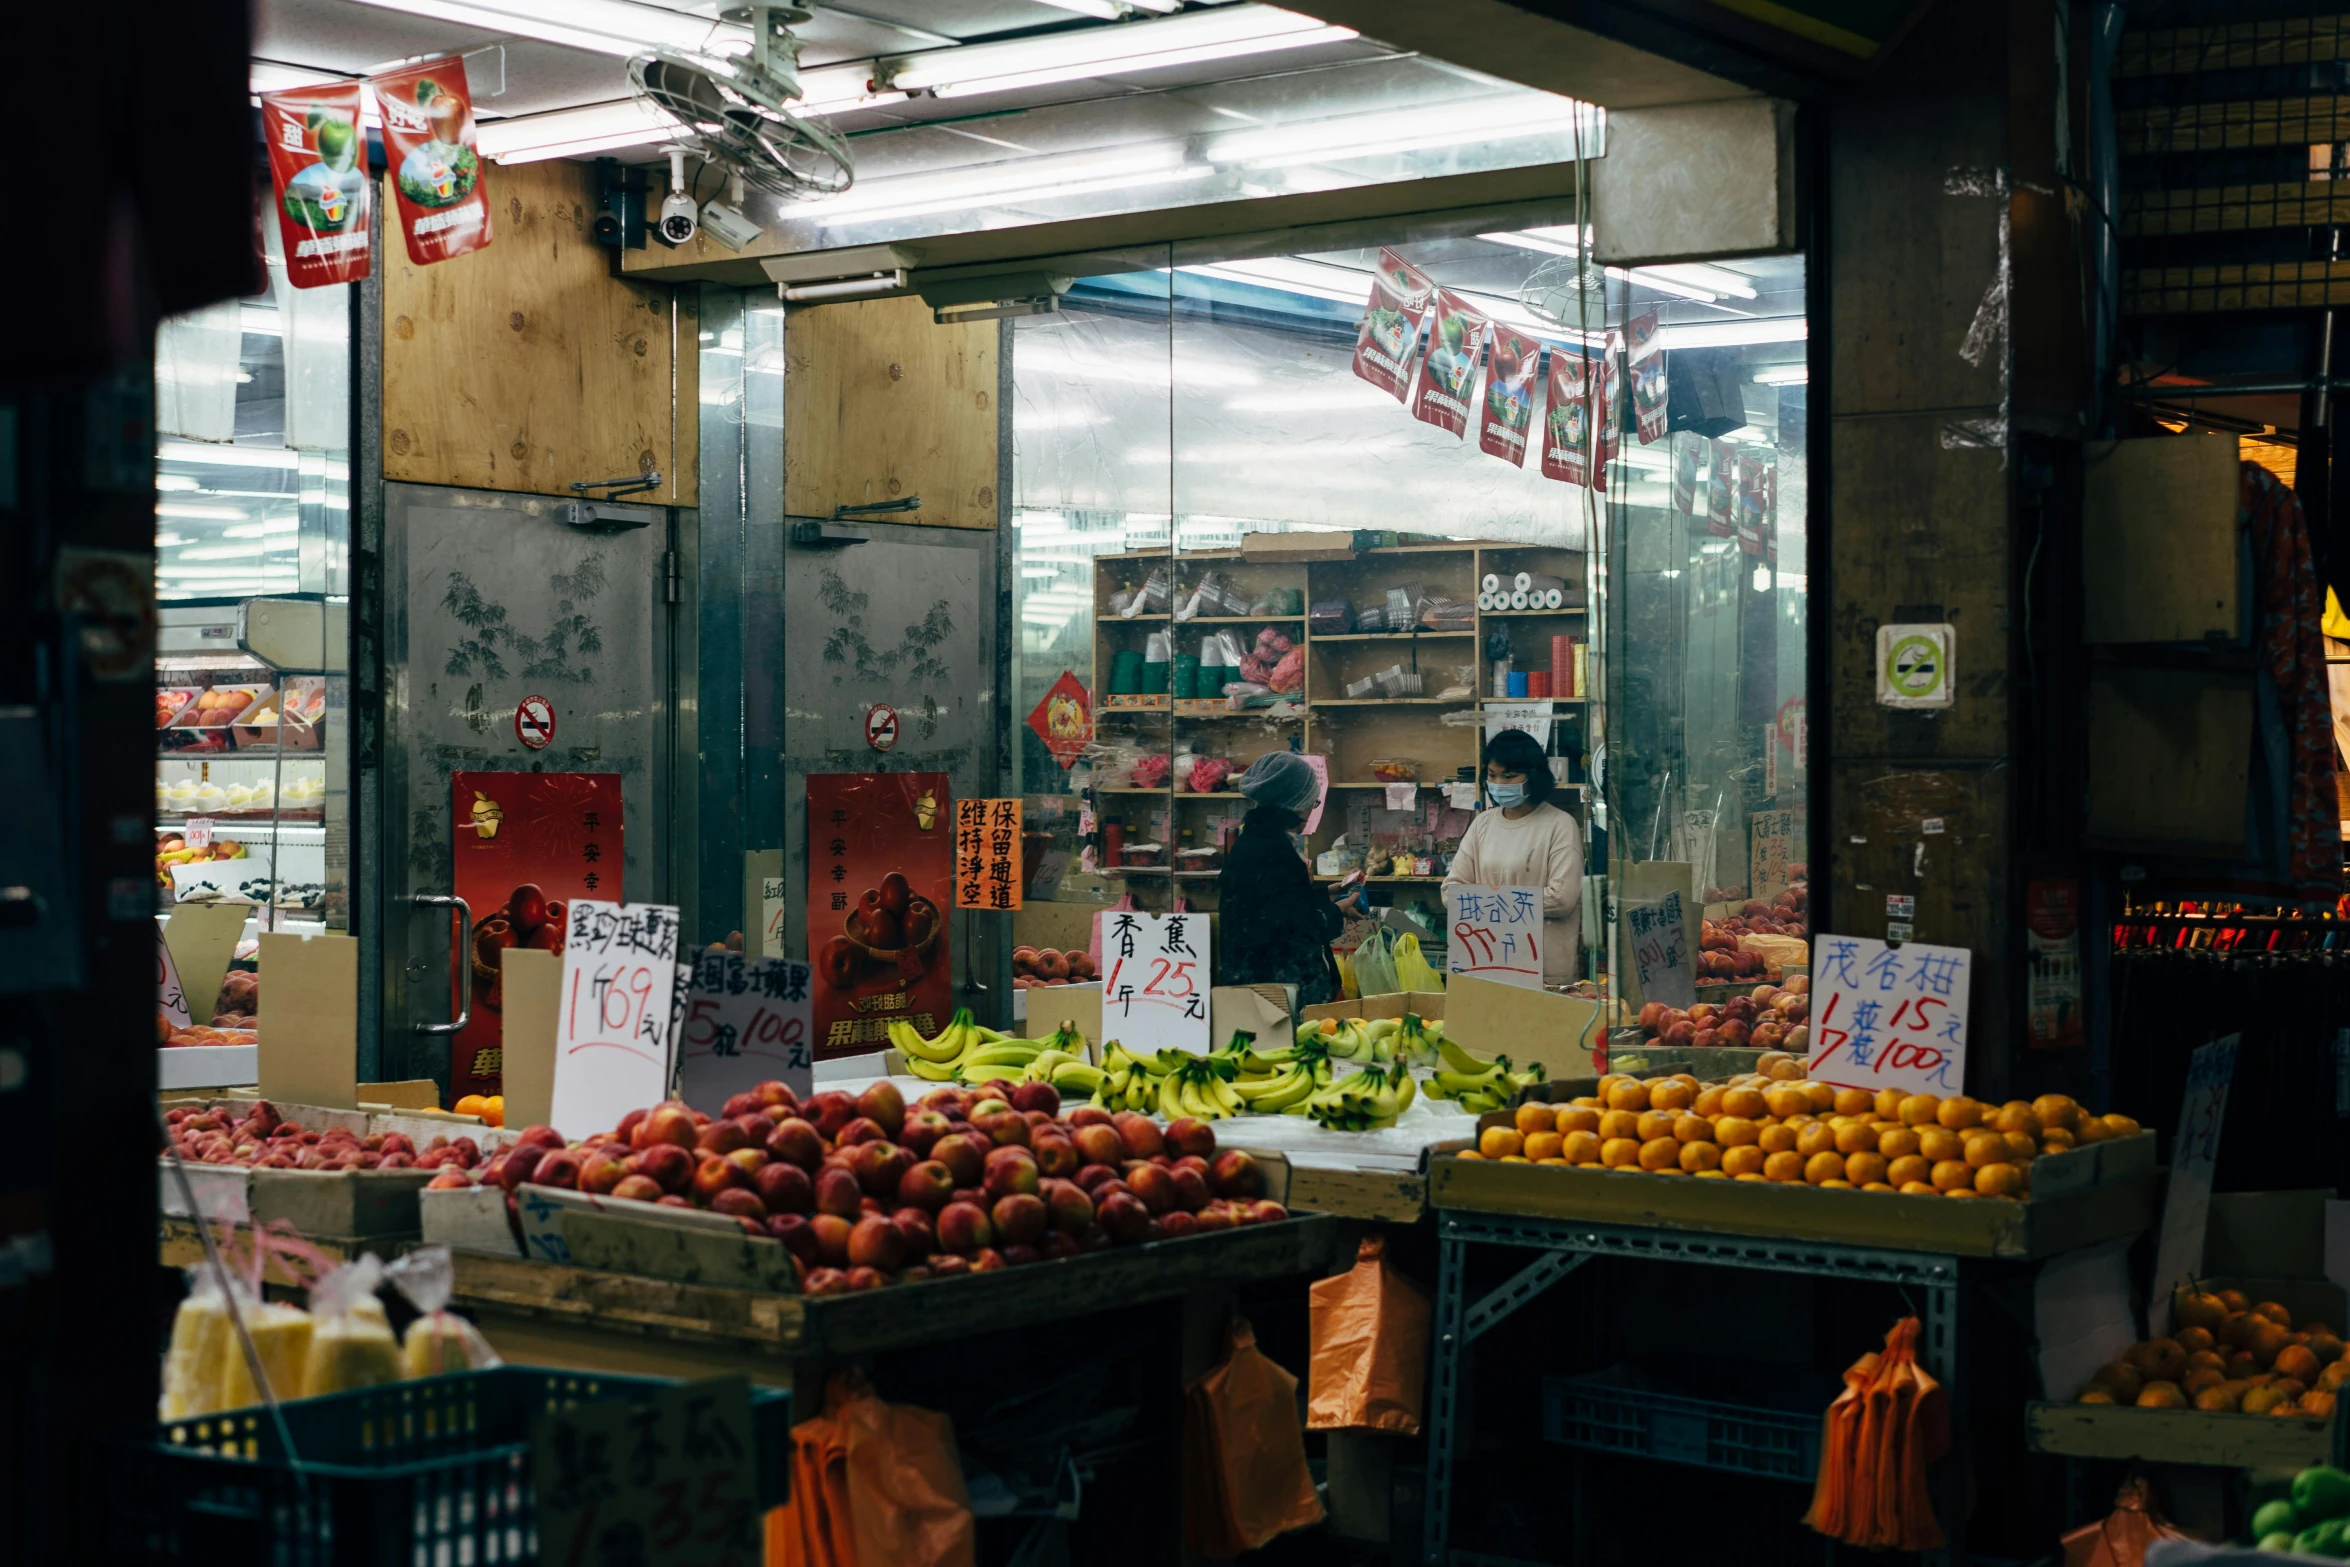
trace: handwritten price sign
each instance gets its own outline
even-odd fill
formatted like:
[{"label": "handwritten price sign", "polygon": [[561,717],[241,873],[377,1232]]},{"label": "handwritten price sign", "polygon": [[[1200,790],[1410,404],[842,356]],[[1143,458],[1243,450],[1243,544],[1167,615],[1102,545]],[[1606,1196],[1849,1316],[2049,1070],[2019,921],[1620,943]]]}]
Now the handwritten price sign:
[{"label": "handwritten price sign", "polygon": [[170,951],[162,936],[162,928],[157,926],[158,977],[158,1006],[175,1028],[184,1029],[191,1025],[191,1012]]},{"label": "handwritten price sign", "polygon": [[787,959],[749,959],[737,952],[706,952],[695,957],[679,1043],[683,1099],[708,1114],[717,1115],[727,1099],[769,1080],[781,1080],[803,1101],[812,1091],[811,965]]},{"label": "handwritten price sign", "polygon": [[1446,885],[1447,971],[1537,989],[1542,983],[1542,890],[1536,886]]},{"label": "handwritten price sign", "polygon": [[1103,937],[1108,967],[1103,983],[1104,1038],[1117,1038],[1134,1055],[1145,1057],[1164,1047],[1205,1055],[1210,1049],[1209,994],[1211,986],[1208,920],[1199,915],[1120,912],[1104,916]]},{"label": "handwritten price sign", "polygon": [[1971,973],[1971,950],[1907,942],[1896,950],[1876,939],[1823,935],[1815,938],[1809,1077],[1835,1085],[1949,1096],[1963,1092]]},{"label": "handwritten price sign", "polygon": [[679,912],[670,906],[573,899],[569,906],[559,1002],[552,1124],[576,1136],[613,1124],[628,1111],[653,1105],[666,1093],[675,1032]]},{"label": "handwritten price sign", "polygon": [[2158,1245],[2149,1314],[2151,1331],[2160,1336],[2169,1333],[2173,1289],[2201,1272],[2214,1167],[2241,1036],[2232,1033],[2197,1049],[2191,1058],[2180,1113],[2172,1143],[2168,1185]]},{"label": "handwritten price sign", "polygon": [[1658,899],[1631,904],[1624,910],[1643,999],[1685,1008],[1695,1004],[1694,986],[1683,901],[1677,891]]},{"label": "handwritten price sign", "polygon": [[748,1378],[737,1375],[664,1388],[640,1400],[618,1399],[554,1411],[540,1420],[533,1434],[533,1472],[538,1513],[539,1559],[553,1567],[598,1567],[614,1563],[660,1563],[667,1567],[757,1567],[762,1559],[762,1512]]}]

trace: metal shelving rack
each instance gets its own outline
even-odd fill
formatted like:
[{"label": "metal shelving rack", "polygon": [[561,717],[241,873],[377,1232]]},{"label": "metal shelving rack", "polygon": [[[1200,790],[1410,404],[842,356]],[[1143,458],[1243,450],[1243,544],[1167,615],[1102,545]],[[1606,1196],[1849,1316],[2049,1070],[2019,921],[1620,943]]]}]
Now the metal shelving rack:
[{"label": "metal shelving rack", "polygon": [[[1955,1540],[1964,1511],[1963,1445],[1954,1438],[1965,1430],[1957,1330],[1962,1274],[1957,1256],[1810,1242],[1442,1210],[1436,1214],[1440,1251],[1429,1395],[1426,1506],[1422,1558],[1427,1567],[1446,1567],[1463,1559],[1449,1548],[1454,1478],[1469,1352],[1476,1340],[1588,1263],[1610,1257],[1743,1269],[1892,1285],[1917,1293],[1921,1304],[1920,1361],[1946,1392],[1954,1441],[1934,1482],[1936,1510],[1955,1542],[1919,1557],[1935,1567],[1958,1567],[1965,1555]],[[1473,1245],[1531,1250],[1539,1254],[1503,1283],[1472,1302],[1467,1297],[1467,1263]]]}]

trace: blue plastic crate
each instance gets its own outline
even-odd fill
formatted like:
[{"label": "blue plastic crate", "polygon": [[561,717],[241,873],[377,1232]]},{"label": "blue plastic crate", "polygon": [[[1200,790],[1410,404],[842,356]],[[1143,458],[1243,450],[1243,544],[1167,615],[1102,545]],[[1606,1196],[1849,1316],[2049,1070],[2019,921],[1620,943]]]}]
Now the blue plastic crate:
[{"label": "blue plastic crate", "polygon": [[[275,1422],[262,1407],[158,1425],[149,1438],[120,1448],[119,1506],[109,1521],[119,1561],[278,1567],[514,1567],[538,1562],[530,1436],[538,1418],[555,1410],[618,1399],[639,1400],[676,1383],[665,1379],[511,1366],[384,1385],[280,1406],[303,1473],[288,1465]],[[752,1409],[763,1508],[785,1500],[790,1454],[791,1399],[787,1393],[753,1387]]]},{"label": "blue plastic crate", "polygon": [[1827,1397],[1810,1411],[1692,1397],[1660,1389],[1634,1369],[1620,1367],[1585,1375],[1544,1379],[1543,1429],[1546,1439],[1571,1446],[1808,1484],[1816,1477]]}]

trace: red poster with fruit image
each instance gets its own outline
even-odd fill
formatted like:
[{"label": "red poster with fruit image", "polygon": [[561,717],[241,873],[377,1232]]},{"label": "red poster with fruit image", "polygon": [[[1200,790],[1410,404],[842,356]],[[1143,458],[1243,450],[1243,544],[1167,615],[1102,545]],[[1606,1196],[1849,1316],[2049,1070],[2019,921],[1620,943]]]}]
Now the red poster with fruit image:
[{"label": "red poster with fruit image", "polygon": [[410,261],[420,267],[487,247],[491,239],[490,218],[463,60],[452,55],[371,80],[383,123],[385,152]]},{"label": "red poster with fruit image", "polygon": [[351,282],[369,275],[372,185],[363,162],[366,148],[361,122],[364,87],[356,80],[261,94],[262,127],[271,169],[273,197],[289,282],[299,289]]},{"label": "red poster with fruit image", "polygon": [[807,781],[808,942],[814,971],[813,1028],[818,1058],[876,1051],[886,1046],[889,1024],[904,1019],[926,1036],[937,1035],[953,1013],[947,910],[952,907],[954,859],[950,781],[945,773],[810,774]]},{"label": "red poster with fruit image", "polygon": [[567,905],[575,897],[622,902],[623,829],[620,774],[463,772],[453,774],[453,891],[468,905],[474,924],[473,950],[452,957],[469,965],[472,977],[472,1015],[467,1027],[452,1037],[450,1103],[468,1094],[493,1095],[502,1092],[502,949],[519,945],[561,954]]}]

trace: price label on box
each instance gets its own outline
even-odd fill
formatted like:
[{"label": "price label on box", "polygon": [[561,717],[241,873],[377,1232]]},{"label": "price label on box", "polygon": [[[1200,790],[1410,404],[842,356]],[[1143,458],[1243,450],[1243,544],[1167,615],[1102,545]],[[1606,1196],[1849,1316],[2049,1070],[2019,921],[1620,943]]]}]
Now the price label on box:
[{"label": "price label on box", "polygon": [[611,1126],[627,1112],[659,1102],[667,1088],[674,1035],[679,911],[671,906],[572,899],[568,911],[558,1012],[551,1123],[574,1138]]},{"label": "price label on box", "polygon": [[1539,886],[1446,885],[1447,971],[1537,989],[1542,983],[1543,895]]},{"label": "price label on box", "polygon": [[1643,999],[1685,1008],[1695,1004],[1694,985],[1682,899],[1677,891],[1660,898],[1626,905],[1625,914]]},{"label": "price label on box", "polygon": [[1812,985],[1810,1078],[1835,1085],[1950,1096],[1963,1092],[1972,951],[1910,942],[1895,950],[1878,939],[1823,935],[1816,938]]},{"label": "price label on box", "polygon": [[1117,1038],[1133,1056],[1144,1058],[1168,1046],[1199,1055],[1210,1051],[1209,993],[1211,988],[1209,921],[1202,915],[1114,912],[1103,915],[1102,932],[1105,971],[1102,1004],[1104,1039]]},{"label": "price label on box", "polygon": [[667,1567],[755,1567],[762,1558],[762,1519],[749,1381],[740,1374],[662,1388],[640,1399],[621,1398],[556,1410],[539,1419],[532,1436],[539,1560],[551,1563],[660,1563]]},{"label": "price label on box", "polygon": [[730,951],[700,953],[693,963],[679,1045],[682,1080],[681,1096],[691,1106],[717,1116],[727,1099],[770,1080],[781,1081],[803,1102],[812,1091],[811,965],[790,959],[751,959]]}]

